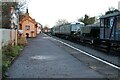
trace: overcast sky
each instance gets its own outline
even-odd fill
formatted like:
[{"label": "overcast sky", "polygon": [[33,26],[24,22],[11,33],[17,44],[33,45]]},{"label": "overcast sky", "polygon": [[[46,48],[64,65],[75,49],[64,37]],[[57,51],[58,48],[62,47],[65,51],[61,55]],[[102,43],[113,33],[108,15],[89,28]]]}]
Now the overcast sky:
[{"label": "overcast sky", "polygon": [[76,21],[78,18],[82,17],[86,14],[87,14],[92,17],[93,16],[97,16],[101,14],[101,13],[103,14],[107,11],[109,7],[113,7],[117,9],[118,9],[118,3],[120,0],[30,0],[28,7],[30,16],[36,20],[36,21],[41,23],[43,26],[47,24],[48,25],[51,27],[53,27],[58,19],[66,19],[70,22]]}]

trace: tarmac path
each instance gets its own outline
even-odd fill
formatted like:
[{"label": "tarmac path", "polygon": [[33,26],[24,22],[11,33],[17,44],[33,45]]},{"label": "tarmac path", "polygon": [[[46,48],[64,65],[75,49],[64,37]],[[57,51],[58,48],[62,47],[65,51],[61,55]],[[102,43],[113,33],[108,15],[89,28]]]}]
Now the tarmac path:
[{"label": "tarmac path", "polygon": [[68,53],[68,52],[61,48],[62,47],[57,45],[54,43],[58,43],[58,42],[42,33],[41,34],[36,37],[38,38],[33,38],[28,40],[29,44],[24,49],[21,53],[21,54],[16,60],[10,68],[7,73],[8,74],[8,78],[104,78],[104,76],[88,67],[88,66],[81,62],[77,59]]}]

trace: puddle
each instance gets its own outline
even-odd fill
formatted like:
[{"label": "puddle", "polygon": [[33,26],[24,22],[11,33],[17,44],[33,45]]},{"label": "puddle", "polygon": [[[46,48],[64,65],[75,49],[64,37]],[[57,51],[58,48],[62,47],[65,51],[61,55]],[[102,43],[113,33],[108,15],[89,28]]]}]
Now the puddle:
[{"label": "puddle", "polygon": [[31,57],[32,59],[43,60],[52,60],[56,58],[53,56],[46,56],[39,55]]},{"label": "puddle", "polygon": [[42,37],[46,39],[47,38],[52,38],[50,37]]}]

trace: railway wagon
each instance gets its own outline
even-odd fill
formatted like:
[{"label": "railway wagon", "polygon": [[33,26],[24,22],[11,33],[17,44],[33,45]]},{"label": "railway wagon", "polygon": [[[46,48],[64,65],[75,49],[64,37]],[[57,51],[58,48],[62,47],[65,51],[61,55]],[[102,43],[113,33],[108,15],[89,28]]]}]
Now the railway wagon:
[{"label": "railway wagon", "polygon": [[59,36],[58,33],[61,31],[59,29],[61,28],[59,26],[55,26],[51,29],[52,31],[52,35]]},{"label": "railway wagon", "polygon": [[84,25],[85,24],[81,23],[76,22],[78,23],[75,22],[73,23],[64,24],[62,25],[53,27],[54,29],[53,34],[54,34],[59,37],[61,37],[67,39],[72,37],[73,36],[79,31],[80,27],[83,27]]},{"label": "railway wagon", "polygon": [[50,29],[51,35],[55,36],[55,28],[53,27]]},{"label": "railway wagon", "polygon": [[80,34],[79,39],[82,43],[83,42],[91,44],[94,44],[95,41],[99,39],[100,31],[100,24],[89,24],[91,25],[87,25],[83,27],[80,27]]},{"label": "railway wagon", "polygon": [[80,42],[79,41],[88,43],[92,44],[93,42],[93,40],[96,40],[94,39],[99,38],[100,26],[97,25],[99,24],[93,24],[85,26],[84,27],[84,23],[80,22],[79,23],[77,22],[78,23],[74,22],[72,23],[65,24],[58,26],[54,26],[51,30],[53,35],[63,38],[71,40],[76,42]]},{"label": "railway wagon", "polygon": [[106,47],[108,51],[111,49],[120,51],[120,12],[115,12],[117,13],[114,13],[102,16],[100,19],[100,25],[102,25],[104,26],[101,26],[100,31],[100,41],[99,39],[101,46],[102,46]]},{"label": "railway wagon", "polygon": [[91,44],[95,46],[98,46],[108,51],[108,53],[111,49],[117,51],[119,51],[120,53],[120,12],[115,12],[117,13],[108,14],[101,17],[100,18],[100,24],[93,24],[85,26],[83,25],[85,24],[77,23],[70,23],[58,26],[53,27],[53,31],[52,33],[56,36],[63,38],[72,40],[78,42],[83,42]]}]

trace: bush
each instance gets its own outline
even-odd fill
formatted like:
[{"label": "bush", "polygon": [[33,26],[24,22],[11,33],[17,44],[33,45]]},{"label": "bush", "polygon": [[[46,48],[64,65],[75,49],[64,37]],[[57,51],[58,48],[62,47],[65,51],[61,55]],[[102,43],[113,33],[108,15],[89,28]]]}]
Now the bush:
[{"label": "bush", "polygon": [[3,47],[2,50],[2,73],[3,79],[5,77],[5,73],[13,60],[17,55],[18,57],[18,53],[20,53],[20,52],[23,48],[23,46],[19,45],[20,46],[16,46],[12,47],[9,43],[9,45]]},{"label": "bush", "polygon": [[27,39],[23,36],[21,36],[18,40],[18,44],[24,46],[28,45],[27,44]]},{"label": "bush", "polygon": [[2,75],[5,76],[5,72],[6,72],[10,64],[10,61],[6,60],[7,61],[3,61],[2,64]]}]

